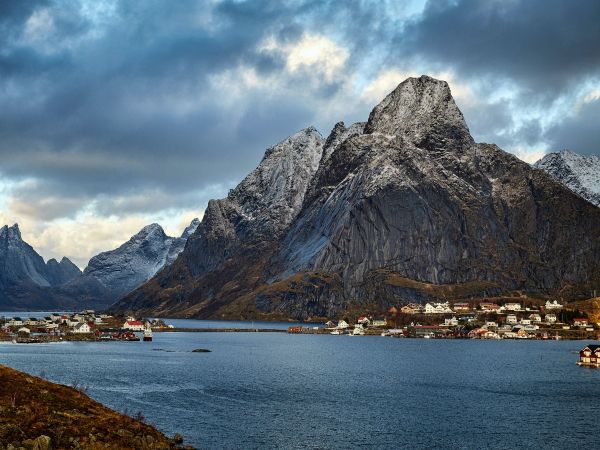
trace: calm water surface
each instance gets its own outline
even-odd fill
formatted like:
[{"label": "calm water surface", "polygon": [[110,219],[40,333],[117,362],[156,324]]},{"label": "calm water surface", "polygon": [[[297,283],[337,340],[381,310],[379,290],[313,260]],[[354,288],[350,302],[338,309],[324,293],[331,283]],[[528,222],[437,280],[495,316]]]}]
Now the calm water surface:
[{"label": "calm water surface", "polygon": [[[600,370],[578,368],[575,363],[582,341],[493,341],[404,339],[318,335],[290,335],[283,333],[156,333],[153,343],[68,343],[37,345],[0,344],[0,362],[60,383],[87,385],[89,395],[113,408],[133,414],[142,411],[147,420],[171,436],[177,431],[198,448],[343,448],[355,447],[439,449],[572,448],[589,445],[600,411]],[[190,353],[197,347],[210,348],[213,353]]]}]

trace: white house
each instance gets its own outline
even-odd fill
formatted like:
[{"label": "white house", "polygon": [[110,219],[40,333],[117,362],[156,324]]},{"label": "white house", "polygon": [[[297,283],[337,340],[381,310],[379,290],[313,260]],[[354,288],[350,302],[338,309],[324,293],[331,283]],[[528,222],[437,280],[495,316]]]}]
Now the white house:
[{"label": "white house", "polygon": [[548,301],[546,302],[545,307],[547,309],[562,309],[563,307],[563,305],[558,303],[556,300],[552,301],[553,302]]},{"label": "white house", "polygon": [[444,326],[458,326],[458,322],[459,323],[457,318],[453,316],[452,318],[445,318],[444,322]]},{"label": "white house", "polygon": [[443,314],[450,313],[450,314],[454,312],[450,307],[449,303],[447,302],[443,302],[445,303],[427,303],[425,306],[425,314]]},{"label": "white house", "polygon": [[91,331],[90,327],[88,323],[82,322],[76,324],[73,330],[73,333],[82,334],[90,333]]},{"label": "white house", "polygon": [[337,328],[340,329],[345,329],[349,328],[349,324],[344,320],[340,320],[338,323]]},{"label": "white house", "polygon": [[544,318],[546,323],[552,324],[557,322],[557,318],[555,314],[546,314]]},{"label": "white house", "polygon": [[520,311],[521,309],[521,304],[519,303],[507,303],[504,305],[504,309],[510,311]]},{"label": "white house", "polygon": [[520,323],[523,325],[531,325],[532,322],[531,319],[528,319],[524,318],[520,320]]},{"label": "white house", "polygon": [[498,326],[496,322],[494,321],[486,321],[485,325],[484,326],[489,329],[490,328],[497,328]]},{"label": "white house", "polygon": [[509,324],[517,324],[518,322],[516,315],[512,314],[508,314],[506,317],[506,323]]},{"label": "white house", "polygon": [[132,331],[144,331],[144,326],[143,322],[134,320],[128,320],[123,324],[123,329],[131,330]]},{"label": "white house", "polygon": [[13,327],[19,327],[23,325],[23,321],[20,318],[16,317],[14,318],[13,318],[7,322],[7,325]]},{"label": "white house", "polygon": [[22,327],[18,329],[18,333],[21,334],[30,334],[30,329],[25,327]]},{"label": "white house", "polygon": [[541,323],[541,318],[540,314],[534,313],[529,316],[529,320],[530,319],[532,323]]},{"label": "white house", "polygon": [[385,317],[374,317],[372,321],[372,325],[375,327],[383,327],[387,326],[387,321]]},{"label": "white house", "polygon": [[573,325],[579,327],[584,327],[588,326],[588,320],[584,318],[575,318],[573,322]]}]

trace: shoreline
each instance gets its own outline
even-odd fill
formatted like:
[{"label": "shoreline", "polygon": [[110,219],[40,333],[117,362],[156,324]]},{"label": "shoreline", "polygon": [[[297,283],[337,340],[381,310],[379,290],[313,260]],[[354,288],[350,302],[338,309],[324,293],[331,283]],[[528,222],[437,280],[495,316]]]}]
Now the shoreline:
[{"label": "shoreline", "polygon": [[89,397],[84,387],[72,387],[56,383],[17,370],[5,365],[0,365],[0,444],[11,445],[15,448],[77,448],[83,450],[93,450],[98,448],[119,449],[123,448],[138,449],[174,450],[178,449],[193,450],[193,446],[183,445],[183,438],[177,434],[171,439],[152,425],[145,423],[142,413],[135,417],[131,417],[114,410]]}]

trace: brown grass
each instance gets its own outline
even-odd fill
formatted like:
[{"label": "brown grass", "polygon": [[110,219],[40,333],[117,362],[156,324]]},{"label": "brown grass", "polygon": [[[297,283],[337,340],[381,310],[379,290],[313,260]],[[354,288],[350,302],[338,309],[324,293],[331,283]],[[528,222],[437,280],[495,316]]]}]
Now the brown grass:
[{"label": "brown grass", "polygon": [[78,448],[86,450],[107,449],[170,449],[181,448],[175,439],[169,439],[153,427],[140,421],[116,412],[89,398],[82,390],[52,383],[0,365],[0,443],[11,444],[18,448],[29,440],[45,435],[51,438],[51,448],[56,449]]}]

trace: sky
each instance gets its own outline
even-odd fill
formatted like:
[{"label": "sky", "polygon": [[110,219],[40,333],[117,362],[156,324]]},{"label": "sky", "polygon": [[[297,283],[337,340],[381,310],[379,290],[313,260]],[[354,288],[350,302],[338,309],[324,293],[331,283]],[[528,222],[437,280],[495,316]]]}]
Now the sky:
[{"label": "sky", "polygon": [[301,129],[313,124],[326,137],[335,123],[365,121],[371,109],[404,78],[426,74],[448,81],[476,141],[493,143],[531,163],[546,153],[567,148],[583,154],[600,154],[600,2],[593,0],[453,0],[334,1],[320,0],[266,1],[236,1],[2,0],[0,6],[0,225],[19,223],[23,237],[45,258],[68,256],[83,269],[91,256],[116,247],[149,223],[159,222],[170,235],[178,235],[195,216],[200,218],[209,199],[222,197],[259,163],[265,149]]}]

